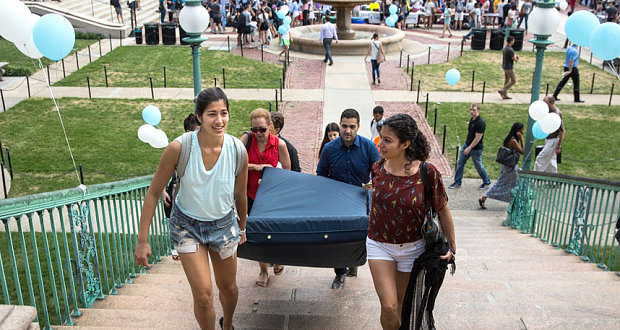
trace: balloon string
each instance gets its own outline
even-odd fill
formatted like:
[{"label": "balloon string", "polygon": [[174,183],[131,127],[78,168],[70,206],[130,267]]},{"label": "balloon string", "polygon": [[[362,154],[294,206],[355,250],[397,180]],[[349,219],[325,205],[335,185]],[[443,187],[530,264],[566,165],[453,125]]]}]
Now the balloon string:
[{"label": "balloon string", "polygon": [[50,84],[49,78],[46,73],[43,67],[41,60],[39,58],[39,67],[45,78],[46,83],[52,100],[55,106],[55,108],[58,114],[63,132],[68,148],[72,161],[78,182],[81,183],[79,174],[68,138],[62,117],[60,112],[59,107],[53,94]]},{"label": "balloon string", "polygon": [[616,76],[620,81],[620,75],[618,71],[616,69],[613,63],[613,61],[609,61],[610,67],[612,71]]}]

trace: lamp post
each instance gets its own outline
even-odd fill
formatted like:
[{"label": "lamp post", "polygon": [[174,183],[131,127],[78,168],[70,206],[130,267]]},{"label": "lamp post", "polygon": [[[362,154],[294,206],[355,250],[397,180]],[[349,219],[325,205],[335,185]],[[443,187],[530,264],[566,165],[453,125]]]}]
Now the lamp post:
[{"label": "lamp post", "polygon": [[201,90],[200,48],[200,44],[207,39],[201,37],[202,32],[207,28],[210,20],[208,12],[201,4],[201,0],[185,0],[186,5],[179,14],[179,20],[181,27],[188,35],[182,40],[190,44],[192,50],[194,85],[194,95],[196,96]]},{"label": "lamp post", "polygon": [[[536,6],[529,16],[528,25],[536,38],[528,40],[536,46],[536,61],[532,84],[531,97],[530,104],[539,99],[542,74],[542,70],[545,50],[547,46],[555,43],[549,38],[557,28],[560,22],[560,16],[555,7],[555,2],[548,0],[541,0],[536,2]],[[524,155],[525,155],[522,166],[523,170],[531,170],[532,154],[535,140],[533,136],[532,129],[535,121],[528,115],[528,119],[525,146]]]}]

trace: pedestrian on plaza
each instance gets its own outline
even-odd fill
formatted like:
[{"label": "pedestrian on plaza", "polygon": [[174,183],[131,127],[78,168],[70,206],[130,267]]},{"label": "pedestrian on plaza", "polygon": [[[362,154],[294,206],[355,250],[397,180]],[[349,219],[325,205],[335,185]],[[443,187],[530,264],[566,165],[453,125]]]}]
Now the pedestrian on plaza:
[{"label": "pedestrian on plaza", "polygon": [[379,133],[378,126],[383,124],[384,120],[384,108],[381,106],[376,106],[373,110],[373,119],[372,119],[370,124],[371,132],[371,139],[373,139],[378,136],[379,136]]},{"label": "pedestrian on plaza", "polygon": [[609,22],[617,22],[618,12],[617,6],[615,3],[611,2],[609,2],[606,11],[606,21]]},{"label": "pedestrian on plaza", "polygon": [[284,34],[280,34],[281,45],[284,49],[279,53],[278,58],[281,59],[282,55],[285,55],[285,62],[287,59],[286,53],[287,55],[292,40],[291,35],[291,31],[289,28]]},{"label": "pedestrian on plaza", "polygon": [[491,182],[486,170],[482,163],[483,141],[484,135],[486,128],[486,123],[480,115],[480,105],[475,103],[471,103],[469,110],[471,117],[468,126],[468,133],[467,138],[461,149],[461,152],[458,160],[456,172],[454,178],[454,182],[448,187],[451,189],[460,188],[462,183],[462,179],[466,162],[471,157],[477,171],[483,182],[478,188],[481,190],[488,188]]},{"label": "pedestrian on plaza", "polygon": [[580,99],[580,85],[578,65],[579,63],[579,53],[578,48],[576,44],[572,43],[566,50],[564,72],[562,76],[562,79],[557,86],[553,94],[555,101],[561,100],[558,98],[559,94],[569,79],[572,79],[573,85],[574,103],[583,103],[584,101]]},{"label": "pedestrian on plaza", "polygon": [[221,7],[219,3],[219,0],[213,0],[211,4],[210,3],[209,8],[211,15],[211,33],[214,34],[218,33],[223,34],[222,20],[221,11]]},{"label": "pedestrian on plaza", "polygon": [[321,144],[319,151],[319,158],[325,145],[330,142],[334,140],[340,136],[340,129],[337,123],[332,122],[332,123],[327,124],[324,131],[324,137]]},{"label": "pedestrian on plaza", "polygon": [[429,30],[431,29],[434,22],[436,10],[435,6],[435,2],[432,0],[427,0],[424,6],[424,13],[426,20],[426,29]]},{"label": "pedestrian on plaza", "polygon": [[522,6],[519,13],[519,18],[517,26],[517,29],[520,29],[522,23],[525,21],[525,33],[527,33],[528,29],[528,24],[529,14],[531,13],[533,5],[532,4],[532,0],[525,0],[525,1]]},{"label": "pedestrian on plaza", "polygon": [[[357,134],[360,124],[360,117],[358,112],[353,109],[347,109],[342,112],[340,119],[340,136],[331,142],[325,145],[321,153],[317,169],[317,175],[329,178],[356,186],[360,187],[369,182],[370,178],[370,172],[374,163],[380,159],[378,150],[374,143],[370,140]],[[334,269],[336,275],[332,283],[332,289],[343,289],[346,276],[357,277],[357,267],[351,267],[347,270],[346,268],[338,268]]]},{"label": "pedestrian on plaza", "polygon": [[463,29],[463,21],[465,6],[464,4],[464,0],[456,0],[455,9],[455,25],[454,29],[459,31]]},{"label": "pedestrian on plaza", "polygon": [[444,38],[446,30],[449,32],[449,37],[452,37],[452,33],[450,28],[452,12],[451,3],[449,2],[447,3],[446,4],[446,8],[444,12],[444,22],[443,27],[442,34],[440,38]]},{"label": "pedestrian on plaza", "polygon": [[281,132],[283,128],[284,124],[284,115],[280,112],[271,112],[271,121],[272,121],[275,133],[274,133],[277,137],[285,142],[289,156],[291,165],[291,171],[301,172],[300,164],[297,150],[291,142],[281,136]]},{"label": "pedestrian on plaza", "polygon": [[310,25],[309,15],[310,11],[310,0],[303,0],[302,11],[302,22],[303,26]]},{"label": "pedestrian on plaza", "polygon": [[118,22],[124,24],[124,21],[122,13],[122,7],[120,1],[121,0],[111,0],[110,3],[110,5],[114,7],[116,13],[117,21]]},{"label": "pedestrian on plaza", "polygon": [[[267,167],[276,168],[280,162],[282,168],[287,170],[291,169],[290,159],[287,147],[285,142],[270,131],[273,127],[270,114],[266,109],[258,108],[250,113],[251,129],[251,133],[243,135],[240,139],[246,147],[248,154],[247,206],[247,214],[250,214],[262,174],[263,169]],[[259,262],[260,272],[255,284],[260,287],[267,287],[269,279],[268,271],[269,263]],[[274,265],[273,269],[274,275],[281,275],[284,270],[284,265]]]},{"label": "pedestrian on plaza", "polygon": [[511,97],[507,95],[507,90],[517,83],[516,76],[514,72],[514,62],[520,59],[519,55],[516,55],[514,50],[512,46],[514,45],[514,36],[508,36],[506,40],[506,45],[502,51],[503,59],[502,64],[502,68],[504,72],[505,79],[504,86],[497,92],[501,95],[502,99],[511,99]]},{"label": "pedestrian on plaza", "polygon": [[295,26],[299,25],[299,18],[301,11],[301,7],[300,0],[293,0],[291,4],[289,10],[292,14],[292,18],[291,27],[295,27]]},{"label": "pedestrian on plaza", "polygon": [[[200,130],[190,133],[191,143],[189,157],[169,221],[171,239],[179,255],[192,292],[194,315],[201,329],[214,329],[216,314],[213,303],[214,292],[211,278],[211,268],[215,275],[223,316],[218,320],[222,329],[233,330],[232,321],[238,298],[238,288],[236,283],[237,261],[236,248],[245,242],[246,211],[247,159],[245,152],[242,160],[238,156],[243,147],[240,141],[226,133],[229,121],[229,105],[227,97],[221,89],[216,87],[202,90],[195,99],[195,113],[200,123]],[[170,143],[165,149],[146,195],[140,217],[139,232],[134,256],[136,264],[147,267],[151,249],[148,238],[149,230],[161,192],[172,176],[178,163],[185,137],[179,137]],[[243,162],[243,166],[237,175],[238,162]],[[235,217],[235,208],[239,216]]]},{"label": "pedestrian on plaza", "polygon": [[[492,185],[490,189],[478,200],[479,204],[482,209],[486,209],[485,202],[487,198],[493,199],[510,203],[513,198],[511,191],[517,184],[518,174],[518,165],[511,167],[501,164],[500,173],[496,183]],[[503,146],[507,148],[515,151],[519,154],[523,154],[524,144],[523,140],[524,128],[524,124],[520,122],[514,122],[510,131],[503,142]]]},{"label": "pedestrian on plaza", "polygon": [[[447,252],[439,259],[450,260],[456,252],[456,247],[454,226],[448,205],[448,199],[440,173],[434,165],[426,163],[426,172],[432,196],[425,196],[421,166],[429,157],[431,148],[425,137],[419,130],[413,118],[406,114],[397,114],[385,120],[382,130],[379,146],[382,159],[372,166],[372,185],[365,188],[372,190],[372,200],[366,244],[367,258],[376,292],[380,301],[381,309],[380,322],[384,330],[396,330],[400,327],[403,302],[414,262],[425,250],[425,241],[422,235],[422,226],[429,211],[426,208],[427,204],[436,211],[449,247]],[[426,204],[424,198],[430,199]]]},{"label": "pedestrian on plaza", "polygon": [[379,39],[379,33],[374,33],[372,37],[370,45],[364,60],[365,62],[370,54],[371,59],[372,73],[372,84],[375,84],[375,81],[380,84],[381,83],[380,76],[380,72],[379,67],[381,63],[385,61],[386,58],[385,51],[381,42]]},{"label": "pedestrian on plaza", "polygon": [[329,20],[324,17],[323,20],[323,24],[320,31],[319,41],[322,42],[325,50],[325,57],[323,61],[325,63],[329,61],[329,65],[333,65],[333,59],[331,53],[331,44],[334,39],[338,45],[338,39],[337,32],[333,24]]},{"label": "pedestrian on plaza", "polygon": [[266,6],[259,11],[258,19],[259,29],[259,40],[262,44],[267,45],[269,45],[269,40],[268,33],[267,33],[270,27],[269,15],[267,11],[269,8]]},{"label": "pedestrian on plaza", "polygon": [[159,0],[159,5],[158,9],[160,13],[160,23],[164,23],[164,22],[167,10],[168,12],[167,5],[167,0]]},{"label": "pedestrian on plaza", "polygon": [[174,20],[174,16],[176,11],[175,6],[175,1],[173,0],[166,0],[166,7],[167,9],[169,22],[173,22]]},{"label": "pedestrian on plaza", "polygon": [[[560,127],[554,132],[547,136],[542,150],[536,158],[535,163],[534,171],[553,173],[557,173],[557,155],[561,153],[563,140],[565,135],[564,125],[562,120]],[[562,116],[560,110],[555,105],[555,98],[552,96],[547,96],[542,100],[548,105],[550,113],[557,113],[561,118]]]}]

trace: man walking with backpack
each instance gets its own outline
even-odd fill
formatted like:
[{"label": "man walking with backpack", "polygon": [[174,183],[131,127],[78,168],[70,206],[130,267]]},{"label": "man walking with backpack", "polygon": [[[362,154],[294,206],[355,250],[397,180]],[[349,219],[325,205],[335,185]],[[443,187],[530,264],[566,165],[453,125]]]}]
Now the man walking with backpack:
[{"label": "man walking with backpack", "polygon": [[280,112],[271,112],[271,118],[276,134],[276,136],[285,142],[289,154],[291,165],[291,170],[294,171],[301,172],[300,164],[298,156],[298,152],[291,142],[281,136],[280,133],[284,125],[284,115]]}]

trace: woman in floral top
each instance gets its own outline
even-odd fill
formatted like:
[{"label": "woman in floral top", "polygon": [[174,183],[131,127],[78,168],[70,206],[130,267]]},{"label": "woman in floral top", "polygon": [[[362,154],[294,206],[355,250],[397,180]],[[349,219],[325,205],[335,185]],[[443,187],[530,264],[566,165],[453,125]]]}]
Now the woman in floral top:
[{"label": "woman in floral top", "polygon": [[[370,216],[367,243],[367,256],[375,288],[381,304],[381,323],[384,330],[394,330],[399,328],[403,299],[409,279],[414,260],[424,252],[424,242],[421,231],[424,216],[429,210],[424,210],[424,189],[419,167],[429,157],[430,147],[424,135],[419,131],[413,118],[405,114],[398,114],[385,120],[382,130],[379,145],[381,160],[374,164],[372,171],[372,204]],[[441,258],[449,260],[456,251],[454,228],[451,215],[447,204],[448,200],[439,171],[431,163],[426,165],[433,198],[430,205],[438,212],[441,225],[451,249]]]}]

